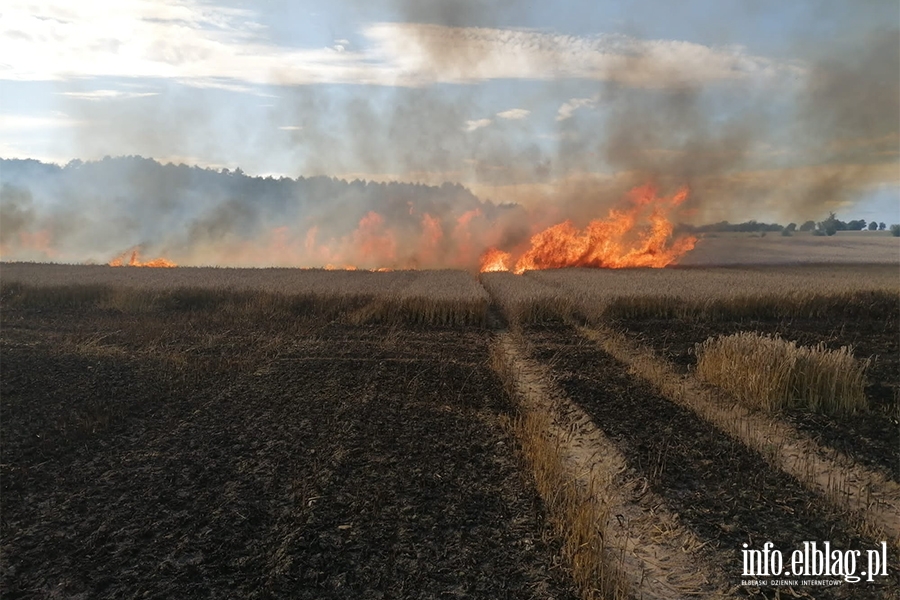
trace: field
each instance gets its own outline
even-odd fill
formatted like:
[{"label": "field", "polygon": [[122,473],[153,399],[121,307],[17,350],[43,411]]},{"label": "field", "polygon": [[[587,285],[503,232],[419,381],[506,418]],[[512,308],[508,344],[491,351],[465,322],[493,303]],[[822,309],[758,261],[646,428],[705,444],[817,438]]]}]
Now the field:
[{"label": "field", "polygon": [[740,233],[728,232],[704,234],[695,249],[679,261],[682,266],[742,265],[751,264],[782,265],[786,263],[823,264],[896,264],[898,259],[897,252],[897,240],[887,231],[872,232],[868,231],[841,231],[833,236],[814,237],[808,232],[797,232],[790,236],[783,236],[777,232],[759,233]]},{"label": "field", "polygon": [[[847,265],[812,260],[806,265],[690,266],[653,270],[565,270],[473,275],[456,271],[357,272],[279,269],[153,269],[3,263],[0,278],[0,373],[2,416],[0,592],[4,598],[193,597],[402,598],[708,598],[735,597],[890,598],[900,593],[900,362],[897,264],[887,260]],[[743,584],[742,567],[742,544],[760,550],[767,541],[788,555],[806,540],[862,552],[861,560],[887,542],[887,575],[841,585]],[[779,337],[781,346],[740,338],[737,349],[793,363],[790,385],[767,387],[775,370],[727,365],[723,382],[697,366],[708,341],[745,331]],[[811,363],[831,360],[827,375],[851,387],[854,367],[863,373],[855,403],[816,404],[823,375],[807,383]],[[760,390],[785,389],[785,404],[750,405],[727,381],[760,377]]]}]

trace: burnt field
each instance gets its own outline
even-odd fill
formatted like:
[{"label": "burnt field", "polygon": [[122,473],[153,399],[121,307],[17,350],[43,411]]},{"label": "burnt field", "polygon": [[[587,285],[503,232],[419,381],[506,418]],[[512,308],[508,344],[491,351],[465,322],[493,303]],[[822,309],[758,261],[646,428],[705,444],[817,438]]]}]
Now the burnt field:
[{"label": "burnt field", "polygon": [[[87,597],[506,598],[697,598],[740,597],[889,598],[900,590],[898,578],[897,397],[896,286],[885,267],[855,268],[860,280],[801,296],[720,297],[716,303],[654,293],[654,278],[678,277],[678,270],[605,273],[578,270],[486,275],[477,280],[462,272],[359,273],[281,270],[154,269],[4,265],[0,301],[0,488],[0,591],[4,598]],[[742,427],[750,432],[758,421],[788,428],[786,440],[761,448],[672,392],[672,388],[719,390],[696,382],[695,343],[748,329],[827,349],[852,345],[854,359],[871,359],[865,370],[865,406],[846,416],[799,409],[770,412],[753,409]],[[769,540],[786,553],[811,540],[860,553],[864,571],[866,552],[888,544],[888,576],[826,586],[801,583],[742,585],[742,543],[756,550]],[[837,490],[855,500],[846,504],[815,482],[844,477],[867,486],[862,499],[853,484]],[[639,362],[654,360],[671,370],[674,387],[648,376]],[[697,269],[686,277],[720,288],[720,280],[744,275]],[[803,454],[842,457],[839,461],[803,463],[809,478],[791,468]],[[636,360],[624,360],[609,342],[633,345]]]},{"label": "burnt field", "polygon": [[517,462],[514,441],[499,422],[511,409],[487,363],[487,339],[479,330],[418,330],[385,326],[345,326],[300,321],[274,323],[262,318],[227,322],[209,314],[121,315],[107,312],[7,310],[3,321],[3,509],[4,598],[56,595],[185,597],[236,594],[247,597],[573,597],[544,539],[540,502]]},{"label": "burnt field", "polygon": [[784,417],[804,432],[868,465],[879,469],[896,481],[900,481],[900,425],[900,345],[896,306],[873,306],[871,310],[851,318],[839,314],[816,318],[793,317],[786,319],[744,319],[737,321],[662,319],[619,319],[612,324],[645,343],[685,372],[697,367],[696,345],[711,337],[751,330],[793,341],[805,346],[823,345],[832,350],[850,346],[855,356],[870,361],[865,392],[871,409],[860,414],[833,416],[798,410],[785,411]]},{"label": "burnt field", "polygon": [[[634,377],[627,365],[590,344],[585,344],[571,327],[557,326],[531,326],[528,336],[536,359],[552,366],[552,374],[569,398],[581,407],[622,452],[631,468],[679,516],[681,524],[729,555],[731,564],[741,564],[740,545],[750,540],[766,539],[780,548],[801,547],[804,540],[830,539],[835,546],[865,550],[873,548],[844,521],[838,513],[825,507],[813,493],[794,478],[768,464],[763,457],[727,435],[690,410],[671,402],[646,382]],[[859,585],[853,589],[818,590],[816,598],[847,598],[882,597],[884,587],[867,588]],[[896,590],[900,581],[895,577],[891,585]]]}]

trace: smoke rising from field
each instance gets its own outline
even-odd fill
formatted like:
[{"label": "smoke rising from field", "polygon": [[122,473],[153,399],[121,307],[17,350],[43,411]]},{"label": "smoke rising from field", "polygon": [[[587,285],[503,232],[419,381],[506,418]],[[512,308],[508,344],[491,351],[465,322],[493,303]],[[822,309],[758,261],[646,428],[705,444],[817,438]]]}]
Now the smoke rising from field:
[{"label": "smoke rising from field", "polygon": [[[69,168],[48,176],[38,168],[6,168],[0,218],[0,247],[5,257],[103,261],[134,246],[189,264],[397,267],[473,267],[486,247],[519,248],[538,230],[570,218],[578,227],[609,212],[633,187],[653,181],[665,195],[689,185],[691,192],[677,218],[695,223],[778,215],[784,222],[823,218],[830,211],[846,211],[868,188],[898,184],[900,76],[900,32],[894,28],[849,31],[839,41],[814,41],[811,33],[797,33],[803,59],[767,58],[722,40],[708,46],[665,42],[642,35],[640,23],[628,23],[628,35],[578,37],[508,27],[526,7],[521,1],[387,1],[397,20],[363,27],[377,51],[395,58],[373,77],[360,70],[360,84],[296,85],[292,65],[270,71],[271,96],[258,96],[265,112],[244,104],[218,105],[215,92],[167,85],[160,95],[122,103],[87,102],[76,96],[62,96],[64,112],[91,126],[71,130],[85,156],[100,156],[131,142],[144,154],[162,158],[202,156],[211,164],[234,166],[235,145],[257,155],[275,152],[287,171],[307,179],[278,181],[156,165],[133,158]],[[509,82],[508,104],[497,108],[497,82]],[[376,184],[371,180],[421,182],[430,186]]]}]

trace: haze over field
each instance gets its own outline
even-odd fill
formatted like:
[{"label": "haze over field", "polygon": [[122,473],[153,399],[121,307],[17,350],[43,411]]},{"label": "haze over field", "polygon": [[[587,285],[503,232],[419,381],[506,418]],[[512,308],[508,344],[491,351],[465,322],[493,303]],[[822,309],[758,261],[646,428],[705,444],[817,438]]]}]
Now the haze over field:
[{"label": "haze over field", "polygon": [[[269,1],[255,3],[129,0],[86,4],[7,2],[0,27],[0,86],[0,156],[69,164],[65,169],[32,163],[0,164],[0,252],[5,260],[108,261],[137,247],[148,258],[163,256],[180,264],[391,267],[529,268],[570,264],[609,266],[670,264],[693,247],[691,239],[672,235],[672,224],[756,219],[783,222],[821,219],[833,211],[844,217],[897,223],[900,194],[900,7],[890,2],[693,2],[674,10],[659,0],[640,0],[608,6],[576,1],[549,3],[413,0],[319,3]],[[131,159],[93,163],[106,156],[141,156],[228,171],[228,175]]]}]

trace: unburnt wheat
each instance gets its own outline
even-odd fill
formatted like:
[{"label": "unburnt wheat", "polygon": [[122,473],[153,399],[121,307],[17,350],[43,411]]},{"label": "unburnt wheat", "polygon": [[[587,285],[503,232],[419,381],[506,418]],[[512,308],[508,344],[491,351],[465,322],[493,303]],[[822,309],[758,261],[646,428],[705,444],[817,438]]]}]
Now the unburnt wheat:
[{"label": "unburnt wheat", "polygon": [[753,332],[743,332],[732,335],[715,337],[697,345],[697,375],[703,379],[724,389],[749,406],[768,411],[796,408],[829,414],[852,414],[866,409],[865,376],[868,360],[858,360],[853,356],[850,348],[843,347],[838,350],[828,350],[821,344],[814,347],[800,346],[793,342]]}]

